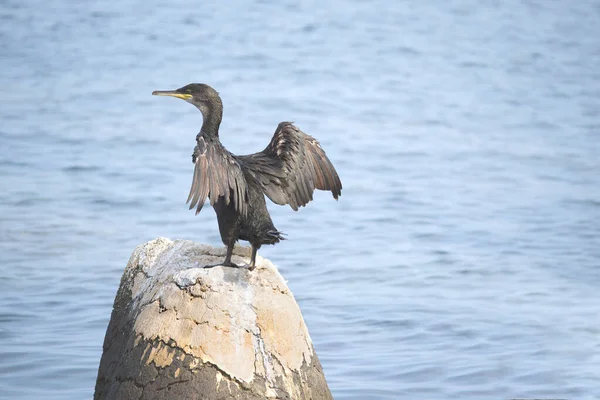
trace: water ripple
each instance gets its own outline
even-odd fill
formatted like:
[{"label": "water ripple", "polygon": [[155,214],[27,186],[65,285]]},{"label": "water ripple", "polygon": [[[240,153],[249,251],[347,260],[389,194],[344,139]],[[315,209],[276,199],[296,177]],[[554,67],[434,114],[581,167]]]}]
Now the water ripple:
[{"label": "water ripple", "polygon": [[[600,365],[597,321],[600,248],[599,99],[598,7],[592,2],[504,2],[496,4],[433,1],[391,4],[380,2],[236,2],[231,7],[206,3],[202,8],[185,1],[139,5],[127,0],[107,5],[7,1],[0,12],[0,32],[3,66],[0,78],[0,184],[0,389],[7,398],[81,399],[91,397],[111,307],[124,265],[135,245],[161,235],[221,245],[213,211],[207,209],[195,218],[185,205],[192,169],[190,158],[201,115],[185,103],[152,98],[151,91],[201,80],[216,86],[226,104],[221,139],[234,154],[262,150],[279,121],[291,120],[319,139],[341,174],[345,189],[339,203],[319,192],[310,206],[297,212],[270,204],[275,226],[288,234],[289,240],[260,252],[277,263],[299,301],[335,399],[398,399],[597,398]],[[167,20],[183,29],[156,29]]]}]

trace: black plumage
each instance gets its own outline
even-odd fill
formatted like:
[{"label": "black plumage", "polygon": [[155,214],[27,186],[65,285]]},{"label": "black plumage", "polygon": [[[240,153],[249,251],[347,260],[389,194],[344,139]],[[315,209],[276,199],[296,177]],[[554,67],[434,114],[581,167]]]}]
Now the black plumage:
[{"label": "black plumage", "polygon": [[275,203],[281,205],[289,204],[294,211],[312,201],[314,189],[331,191],[336,200],[341,194],[342,184],[335,169],[316,139],[304,133],[290,122],[280,122],[268,146],[261,152],[242,156],[231,154],[219,141],[219,128],[222,118],[222,102],[217,92],[206,84],[190,84],[176,90],[156,91],[152,95],[172,96],[183,99],[196,106],[203,114],[203,125],[196,139],[192,160],[195,165],[192,184],[187,201],[199,214],[207,197],[216,212],[222,240],[227,247],[226,257],[221,266],[237,266],[230,261],[234,245],[238,239],[249,241],[253,247],[249,269],[254,269],[257,250],[264,244],[274,244],[283,239],[282,234],[274,226],[266,206],[265,195]]}]

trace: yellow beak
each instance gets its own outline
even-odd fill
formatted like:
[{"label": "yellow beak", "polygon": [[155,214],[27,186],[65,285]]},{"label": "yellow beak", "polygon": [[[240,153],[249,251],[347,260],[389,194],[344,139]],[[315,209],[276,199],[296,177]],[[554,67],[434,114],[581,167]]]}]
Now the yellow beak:
[{"label": "yellow beak", "polygon": [[166,91],[154,91],[153,90],[152,95],[161,96],[170,96],[178,98],[185,100],[188,100],[192,98],[192,94],[187,94],[181,93],[175,90],[168,90]]}]

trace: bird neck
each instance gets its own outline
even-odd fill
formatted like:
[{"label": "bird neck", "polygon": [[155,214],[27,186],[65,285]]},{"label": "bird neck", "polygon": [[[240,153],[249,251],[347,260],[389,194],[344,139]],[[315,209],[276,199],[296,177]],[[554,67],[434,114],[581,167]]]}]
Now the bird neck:
[{"label": "bird neck", "polygon": [[203,117],[203,122],[201,132],[214,137],[218,137],[218,132],[220,124],[222,120],[223,108],[221,102],[216,103],[204,104],[199,108],[202,113]]}]

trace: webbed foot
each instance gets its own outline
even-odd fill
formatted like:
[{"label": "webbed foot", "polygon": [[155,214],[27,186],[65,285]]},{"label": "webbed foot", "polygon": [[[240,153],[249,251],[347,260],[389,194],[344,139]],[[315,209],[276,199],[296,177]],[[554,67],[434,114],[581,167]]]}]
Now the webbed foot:
[{"label": "webbed foot", "polygon": [[239,268],[240,267],[236,264],[230,261],[231,262],[224,262],[213,264],[205,265],[204,268],[211,268],[220,266],[225,267]]},{"label": "webbed foot", "polygon": [[224,267],[239,268],[247,268],[251,271],[255,268],[250,268],[250,265],[247,264],[239,265],[230,261],[228,262],[224,262],[215,264],[205,265],[204,268],[211,268],[220,266]]}]

